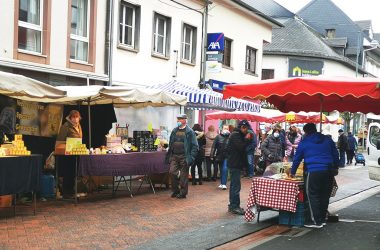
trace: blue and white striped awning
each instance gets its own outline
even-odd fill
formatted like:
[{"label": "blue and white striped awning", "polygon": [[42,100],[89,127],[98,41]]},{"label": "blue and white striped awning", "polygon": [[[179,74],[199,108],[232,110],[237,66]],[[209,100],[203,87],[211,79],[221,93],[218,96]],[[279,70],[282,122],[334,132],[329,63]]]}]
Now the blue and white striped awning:
[{"label": "blue and white striped awning", "polygon": [[207,109],[218,110],[227,110],[231,111],[235,110],[239,111],[260,112],[260,104],[236,98],[224,99],[222,94],[209,89],[201,89],[194,87],[176,81],[172,81],[167,83],[159,84],[151,86],[150,88],[156,88],[173,93],[181,95],[186,96],[188,102],[187,107],[195,109],[203,110]]}]

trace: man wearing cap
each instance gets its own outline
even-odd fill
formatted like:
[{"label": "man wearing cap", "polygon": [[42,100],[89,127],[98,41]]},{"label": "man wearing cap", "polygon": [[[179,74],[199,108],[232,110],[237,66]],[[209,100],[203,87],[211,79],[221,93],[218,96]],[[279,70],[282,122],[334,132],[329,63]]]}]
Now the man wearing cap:
[{"label": "man wearing cap", "polygon": [[247,131],[251,127],[246,119],[239,122],[238,126],[231,134],[228,141],[227,146],[227,164],[230,174],[230,185],[229,200],[228,211],[232,213],[240,215],[244,215],[244,209],[240,207],[241,173],[243,169],[248,167],[248,163],[247,159],[246,148],[251,142],[253,135]]},{"label": "man wearing cap", "polygon": [[308,123],[303,128],[305,135],[304,139],[299,144],[295,154],[291,171],[291,176],[294,177],[302,159],[304,162],[305,192],[307,199],[306,215],[304,227],[321,228],[326,224],[326,217],[328,209],[330,195],[332,190],[333,176],[337,174],[337,167],[339,163],[338,151],[334,143],[330,137],[317,132],[316,125],[312,123]]},{"label": "man wearing cap", "polygon": [[347,137],[342,129],[339,129],[338,131],[339,135],[337,145],[338,151],[339,149],[339,167],[345,167],[345,155],[348,148],[348,141]]},{"label": "man wearing cap", "polygon": [[181,199],[186,198],[188,191],[188,179],[189,167],[193,164],[198,153],[198,149],[199,149],[195,133],[187,124],[187,114],[181,114],[177,116],[177,127],[172,130],[169,141],[169,158],[171,179],[172,193],[171,197]]}]

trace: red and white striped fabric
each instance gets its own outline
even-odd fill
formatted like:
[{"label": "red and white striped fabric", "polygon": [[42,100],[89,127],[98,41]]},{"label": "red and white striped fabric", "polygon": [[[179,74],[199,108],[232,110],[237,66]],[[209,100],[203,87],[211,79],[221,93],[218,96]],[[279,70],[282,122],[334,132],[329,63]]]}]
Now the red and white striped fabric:
[{"label": "red and white striped fabric", "polygon": [[245,214],[245,218],[248,222],[254,220],[255,216],[251,209],[253,207],[257,204],[263,207],[276,208],[276,209],[294,212],[296,211],[297,198],[299,191],[299,183],[290,181],[269,179],[270,178],[254,178],[253,180],[248,199],[247,208]]}]

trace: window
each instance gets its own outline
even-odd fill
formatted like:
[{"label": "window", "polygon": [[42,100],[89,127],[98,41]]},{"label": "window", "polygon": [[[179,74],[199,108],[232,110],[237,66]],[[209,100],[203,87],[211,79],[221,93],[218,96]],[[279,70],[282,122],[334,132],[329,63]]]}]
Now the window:
[{"label": "window", "polygon": [[125,2],[121,2],[120,8],[119,21],[119,42],[120,44],[133,49],[136,49],[138,44],[138,37],[140,18],[140,7]]},{"label": "window", "polygon": [[373,146],[377,147],[378,143],[380,143],[380,131],[378,127],[374,126],[375,127],[371,127],[369,133],[370,137],[369,135],[369,141]]},{"label": "window", "polygon": [[262,80],[270,79],[274,79],[274,69],[262,69]]},{"label": "window", "polygon": [[195,63],[196,45],[196,43],[197,31],[195,27],[185,24],[183,25],[182,44],[182,55],[181,57],[183,61],[186,61],[191,63]]},{"label": "window", "polygon": [[169,53],[170,48],[170,32],[171,22],[170,18],[155,13],[154,15],[153,38],[153,53],[167,57]]},{"label": "window", "polygon": [[42,53],[42,42],[43,20],[43,4],[42,0],[20,0],[19,5],[18,35],[18,49],[23,50],[34,52],[40,54]]},{"label": "window", "polygon": [[223,65],[230,67],[231,67],[231,56],[232,44],[232,40],[228,38],[225,38],[224,45],[223,57]]},{"label": "window", "polygon": [[72,0],[71,7],[71,23],[70,46],[70,58],[74,60],[82,61],[87,62],[88,60],[89,38],[89,0]]},{"label": "window", "polygon": [[246,49],[246,55],[245,68],[246,72],[253,73],[251,74],[256,74],[256,54],[257,50],[251,47],[247,46]]},{"label": "window", "polygon": [[335,38],[336,30],[334,29],[326,29],[326,37],[329,38]]}]

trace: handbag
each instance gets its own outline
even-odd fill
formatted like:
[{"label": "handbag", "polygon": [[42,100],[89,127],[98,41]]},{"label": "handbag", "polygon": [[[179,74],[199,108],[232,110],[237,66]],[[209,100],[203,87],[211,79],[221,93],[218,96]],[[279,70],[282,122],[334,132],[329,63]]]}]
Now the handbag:
[{"label": "handbag", "polygon": [[331,197],[335,197],[336,193],[338,189],[338,187],[335,177],[333,179],[332,190],[330,196]]},{"label": "handbag", "polygon": [[44,169],[47,170],[54,170],[55,168],[55,156],[53,151],[48,157],[45,162]]}]

